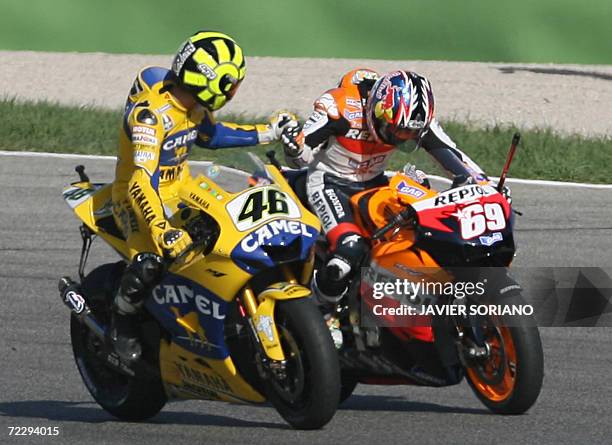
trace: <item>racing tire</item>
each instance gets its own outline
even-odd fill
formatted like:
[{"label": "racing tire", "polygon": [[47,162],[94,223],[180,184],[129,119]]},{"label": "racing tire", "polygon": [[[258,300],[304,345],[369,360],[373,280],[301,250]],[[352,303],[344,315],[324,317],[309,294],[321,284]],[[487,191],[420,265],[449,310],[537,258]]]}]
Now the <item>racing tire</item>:
[{"label": "racing tire", "polygon": [[[522,414],[531,408],[538,398],[542,387],[544,371],[542,345],[538,329],[532,317],[521,316],[512,318],[512,323],[504,323],[504,316],[499,319],[493,319],[489,316],[489,323],[485,331],[485,338],[491,349],[491,356],[484,362],[466,368],[467,381],[478,398],[488,409],[497,414],[512,415]],[[501,302],[508,305],[525,305],[522,295],[518,293],[504,298]]]},{"label": "racing tire", "polygon": [[[167,400],[161,379],[140,371],[133,376],[129,376],[112,368],[95,353],[103,347],[101,341],[72,314],[70,324],[71,341],[75,360],[83,381],[91,395],[102,408],[117,418],[124,421],[143,421],[156,415],[164,406]],[[110,304],[122,272],[122,263],[103,265],[95,269],[84,278],[81,289],[93,312],[101,323],[108,325],[110,321]]]},{"label": "racing tire", "polygon": [[277,301],[275,307],[275,320],[284,354],[287,360],[286,372],[287,376],[282,381],[273,377],[266,379],[266,392],[268,399],[286,421],[296,429],[320,429],[331,420],[337,409],[340,397],[340,369],[337,353],[328,329],[319,311],[309,298]]}]

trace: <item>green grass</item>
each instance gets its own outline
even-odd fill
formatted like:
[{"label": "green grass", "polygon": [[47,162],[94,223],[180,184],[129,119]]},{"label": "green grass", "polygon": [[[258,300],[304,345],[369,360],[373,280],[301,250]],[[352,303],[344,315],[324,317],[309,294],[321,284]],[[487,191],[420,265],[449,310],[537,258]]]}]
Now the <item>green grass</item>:
[{"label": "green grass", "polygon": [[[112,111],[89,108],[60,106],[44,102],[34,103],[24,103],[13,100],[0,101],[0,115],[4,116],[0,130],[0,149],[14,150],[116,155],[122,111]],[[584,182],[610,183],[610,166],[612,162],[612,138],[591,139],[575,136],[559,136],[548,130],[522,131],[522,142],[513,162],[510,175],[514,177]],[[447,132],[470,157],[474,160],[490,175],[497,176],[502,168],[514,128],[496,126],[485,129],[454,122],[445,122],[444,126]],[[193,148],[191,160],[209,160],[232,166],[241,167],[240,155],[251,150],[261,156],[272,147],[277,150],[278,158],[283,159],[280,144],[273,144],[268,146],[214,150]],[[430,173],[442,173],[438,167],[422,149],[414,153],[408,154],[398,151],[391,160],[390,169],[399,169],[407,160]],[[218,118],[241,123],[262,122],[266,118],[222,115]]]},{"label": "green grass", "polygon": [[175,5],[159,0],[27,0],[0,0],[0,49],[52,51],[71,51],[171,54],[187,36],[199,29],[217,29],[233,35],[244,48],[247,56],[374,58],[402,60],[449,60],[612,64],[610,41],[610,23],[612,4],[609,0],[521,0],[503,1],[481,0],[308,0],[234,0],[227,2],[208,0],[183,0]]}]

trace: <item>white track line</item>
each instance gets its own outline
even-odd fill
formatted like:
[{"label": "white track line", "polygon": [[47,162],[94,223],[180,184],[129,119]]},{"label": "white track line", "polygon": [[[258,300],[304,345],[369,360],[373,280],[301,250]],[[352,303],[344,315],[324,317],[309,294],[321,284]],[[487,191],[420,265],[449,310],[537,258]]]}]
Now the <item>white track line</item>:
[{"label": "white track line", "polygon": [[[116,156],[94,155],[90,155],[63,153],[35,152],[11,151],[0,150],[0,156],[29,157],[44,157],[70,159],[90,159],[116,161]],[[612,189],[612,184],[601,184],[579,183],[543,180],[508,178],[507,183],[538,185],[556,187],[591,188],[596,189]],[[451,182],[448,178],[435,175],[429,175],[430,178],[451,184]],[[190,164],[203,166],[211,164],[211,161],[189,161]],[[497,180],[500,178],[494,177],[490,179]],[[227,167],[225,167],[231,170],[236,170]],[[393,172],[386,172],[388,174]]]}]

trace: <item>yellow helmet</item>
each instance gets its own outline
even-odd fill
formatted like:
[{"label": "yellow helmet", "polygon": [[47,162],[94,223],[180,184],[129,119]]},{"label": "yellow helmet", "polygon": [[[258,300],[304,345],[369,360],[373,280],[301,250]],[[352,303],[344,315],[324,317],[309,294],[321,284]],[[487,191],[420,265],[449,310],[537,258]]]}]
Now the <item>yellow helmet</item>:
[{"label": "yellow helmet", "polygon": [[189,38],[182,44],[173,60],[172,69],[178,80],[179,85],[193,94],[195,100],[211,111],[218,110],[233,97],[246,72],[245,60],[241,49],[232,38],[223,33],[212,31],[200,31]]}]

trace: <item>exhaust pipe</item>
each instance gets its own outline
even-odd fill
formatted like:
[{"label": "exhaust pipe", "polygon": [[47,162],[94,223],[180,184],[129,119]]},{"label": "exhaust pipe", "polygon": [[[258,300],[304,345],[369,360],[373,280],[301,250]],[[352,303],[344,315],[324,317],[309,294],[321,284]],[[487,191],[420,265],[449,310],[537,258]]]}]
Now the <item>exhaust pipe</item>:
[{"label": "exhaust pipe", "polygon": [[68,277],[63,277],[59,280],[58,287],[62,301],[80,321],[80,322],[84,324],[99,338],[105,342],[107,341],[107,331],[106,327],[100,324],[89,308],[84,298],[80,293],[79,285],[70,278]]}]

